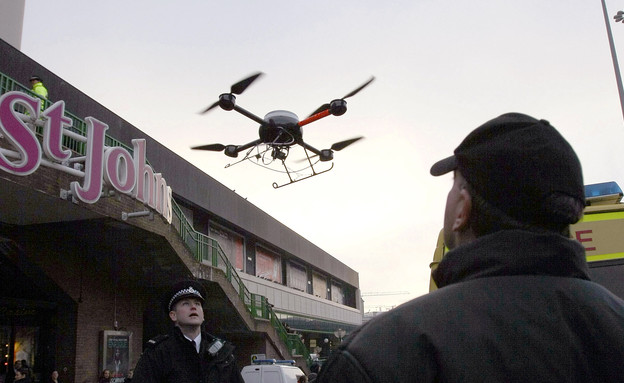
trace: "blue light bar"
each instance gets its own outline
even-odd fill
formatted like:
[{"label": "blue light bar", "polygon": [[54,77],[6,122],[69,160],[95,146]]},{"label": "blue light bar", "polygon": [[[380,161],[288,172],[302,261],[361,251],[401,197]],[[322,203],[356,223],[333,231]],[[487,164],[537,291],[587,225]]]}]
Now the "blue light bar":
[{"label": "blue light bar", "polygon": [[267,359],[257,359],[252,362],[255,364],[286,364],[295,365],[297,361],[293,360],[285,360]]},{"label": "blue light bar", "polygon": [[295,365],[296,363],[296,361],[294,360],[277,360],[276,363],[279,364],[286,364]]},{"label": "blue light bar", "polygon": [[622,196],[623,192],[617,183],[613,181],[609,182],[599,183],[597,184],[585,185],[585,194],[586,198],[596,197],[610,195],[618,195]]},{"label": "blue light bar", "polygon": [[257,364],[275,364],[276,362],[276,360],[274,359],[257,359],[252,361],[254,362],[252,363]]}]

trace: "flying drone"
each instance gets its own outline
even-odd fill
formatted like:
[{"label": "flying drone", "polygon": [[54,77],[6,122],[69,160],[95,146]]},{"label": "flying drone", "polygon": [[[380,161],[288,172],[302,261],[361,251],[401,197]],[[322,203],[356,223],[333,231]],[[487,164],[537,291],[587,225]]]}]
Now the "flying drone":
[{"label": "flying drone", "polygon": [[[240,152],[244,152],[244,157],[236,162],[228,164],[226,168],[237,163],[247,160],[252,160],[264,167],[275,161],[280,161],[291,182],[280,185],[274,182],[273,187],[278,188],[327,172],[333,168],[333,161],[329,168],[321,170],[314,169],[318,162],[327,162],[333,160],[334,151],[340,151],[364,137],[357,137],[335,143],[328,149],[319,150],[304,141],[302,127],[330,115],[341,116],[347,111],[347,103],[345,99],[355,95],[372,82],[374,77],[340,99],[336,99],[317,108],[311,115],[300,121],[296,114],[285,110],[279,110],[271,111],[262,118],[244,109],[236,104],[236,95],[242,94],[262,73],[258,72],[244,79],[231,86],[230,92],[221,94],[218,100],[201,112],[203,114],[217,107],[229,111],[233,110],[260,124],[259,129],[259,138],[243,145],[233,145],[213,144],[191,147],[195,150],[223,151],[226,156],[237,158]],[[304,150],[308,164],[303,169],[295,170],[288,167],[286,163],[290,148],[295,145],[301,146]],[[300,176],[300,171],[310,169],[305,176]]]}]

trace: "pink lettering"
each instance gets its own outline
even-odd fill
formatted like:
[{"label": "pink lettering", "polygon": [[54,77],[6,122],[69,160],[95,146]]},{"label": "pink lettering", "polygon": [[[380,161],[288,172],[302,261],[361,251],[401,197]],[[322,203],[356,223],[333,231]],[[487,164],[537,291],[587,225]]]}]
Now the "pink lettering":
[{"label": "pink lettering", "polygon": [[[172,191],[161,173],[156,173],[146,162],[146,144],[144,139],[133,139],[134,156],[122,147],[105,147],[105,136],[108,126],[92,117],[86,117],[87,129],[86,140],[86,152],[84,158],[84,178],[81,186],[80,181],[70,182],[70,188],[74,197],[85,203],[95,203],[100,199],[104,182],[118,191],[128,194],[160,213],[169,224],[172,220]],[[35,172],[42,163],[42,155],[45,154],[49,161],[45,160],[42,164],[76,175],[82,174],[69,166],[68,161],[72,159],[72,150],[63,147],[63,138],[69,132],[65,129],[71,126],[72,120],[65,116],[65,101],[58,101],[41,113],[41,100],[21,92],[11,91],[0,96],[0,132],[13,148],[13,150],[3,148],[0,152],[0,169],[13,174],[25,176]],[[43,125],[43,143],[41,146],[34,130],[25,121],[31,120]],[[17,105],[26,109],[26,115],[16,112]],[[76,163],[82,162],[82,158],[74,158]],[[40,119],[40,113],[44,118]]]},{"label": "pink lettering", "polygon": [[134,162],[136,171],[137,179],[134,193],[137,200],[141,201],[151,207],[155,206],[155,189],[156,189],[153,169],[146,162],[145,157],[146,147],[145,140],[134,139],[132,140],[134,155]]},{"label": "pink lettering", "polygon": [[133,160],[128,151],[120,147],[112,147],[105,150],[104,159],[105,166],[104,169],[104,178],[105,182],[111,185],[120,192],[128,194],[134,189],[136,175]]},{"label": "pink lettering", "polygon": [[67,149],[63,150],[62,146],[63,132],[65,126],[71,126],[72,120],[64,116],[64,110],[65,106],[64,101],[58,101],[42,113],[47,119],[44,129],[43,144],[43,150],[48,158],[61,162],[70,158],[71,154],[71,150]]},{"label": "pink lettering", "polygon": [[29,113],[38,117],[40,106],[40,100],[31,97],[23,93],[15,92],[9,92],[0,96],[0,130],[4,133],[11,144],[18,152],[19,158],[13,162],[8,159],[4,154],[0,152],[0,167],[7,172],[18,175],[28,175],[37,170],[41,162],[41,148],[34,133],[22,120],[17,117],[15,110],[15,105],[20,104],[27,108]]},{"label": "pink lettering", "polygon": [[158,180],[157,189],[157,205],[156,210],[162,215],[166,216],[168,208],[168,186],[165,179],[159,174],[160,176]]},{"label": "pink lettering", "polygon": [[163,197],[162,182],[163,178],[161,173],[156,173],[154,176],[155,196],[154,201],[154,205],[150,207],[157,209],[157,212],[162,213],[162,203]]},{"label": "pink lettering", "polygon": [[164,208],[163,216],[167,221],[167,222],[171,224],[173,215],[172,200],[173,199],[172,192],[172,188],[168,186],[167,187],[167,192],[166,205]]},{"label": "pink lettering", "polygon": [[134,164],[136,172],[136,182],[134,192],[135,198],[153,208],[165,218],[168,223],[171,223],[173,214],[172,209],[172,190],[167,184],[161,173],[154,173],[153,169],[145,162],[146,144],[144,139],[132,139],[134,155]]},{"label": "pink lettering", "polygon": [[80,186],[78,182],[74,181],[70,184],[73,195],[87,203],[94,203],[99,200],[101,193],[103,181],[103,166],[104,144],[105,132],[108,128],[107,125],[91,117],[86,117],[85,120],[87,123],[87,140],[84,185]]}]

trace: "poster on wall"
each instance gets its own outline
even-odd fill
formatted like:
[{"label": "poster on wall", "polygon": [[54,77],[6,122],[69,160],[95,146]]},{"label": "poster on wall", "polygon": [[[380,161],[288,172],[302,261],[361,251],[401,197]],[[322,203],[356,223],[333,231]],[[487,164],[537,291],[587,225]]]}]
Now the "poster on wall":
[{"label": "poster on wall", "polygon": [[15,326],[14,329],[15,338],[14,345],[14,360],[25,360],[31,367],[36,359],[35,358],[37,342],[36,341],[39,336],[39,328],[35,327]]},{"label": "poster on wall", "polygon": [[244,267],[244,239],[240,236],[223,229],[221,229],[211,224],[209,227],[209,235],[216,239],[222,249],[225,253],[229,260],[235,267],[238,270],[242,271]]},{"label": "poster on wall", "polygon": [[126,376],[130,367],[130,349],[131,333],[123,331],[100,331],[100,373],[105,370],[109,370],[111,378],[111,382],[124,382]]},{"label": "poster on wall", "polygon": [[283,282],[282,281],[281,262],[279,256],[275,255],[267,250],[260,247],[256,247],[256,276],[265,279],[279,283]]}]

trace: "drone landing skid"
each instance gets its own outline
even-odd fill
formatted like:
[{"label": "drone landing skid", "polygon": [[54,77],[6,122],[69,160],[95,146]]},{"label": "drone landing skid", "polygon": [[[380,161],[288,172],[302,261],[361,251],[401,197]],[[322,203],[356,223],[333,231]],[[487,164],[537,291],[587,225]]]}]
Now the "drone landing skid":
[{"label": "drone landing skid", "polygon": [[[260,159],[262,155],[270,150],[269,148],[263,149],[265,150],[258,150],[259,143],[250,148],[245,154],[243,158],[239,160],[225,165],[225,168],[228,168],[232,166],[242,162],[246,160],[249,160],[253,158]],[[257,153],[255,154],[251,154],[255,150],[257,150]]]},{"label": "drone landing skid", "polygon": [[315,171],[313,167],[311,167],[313,173],[309,175],[302,178],[294,179],[290,176],[290,171],[287,171],[287,172],[290,182],[280,185],[278,185],[275,181],[272,185],[274,189],[275,189],[290,185],[304,180],[321,174],[329,171],[333,169],[334,164],[332,161],[331,167],[325,170],[319,172]]}]

